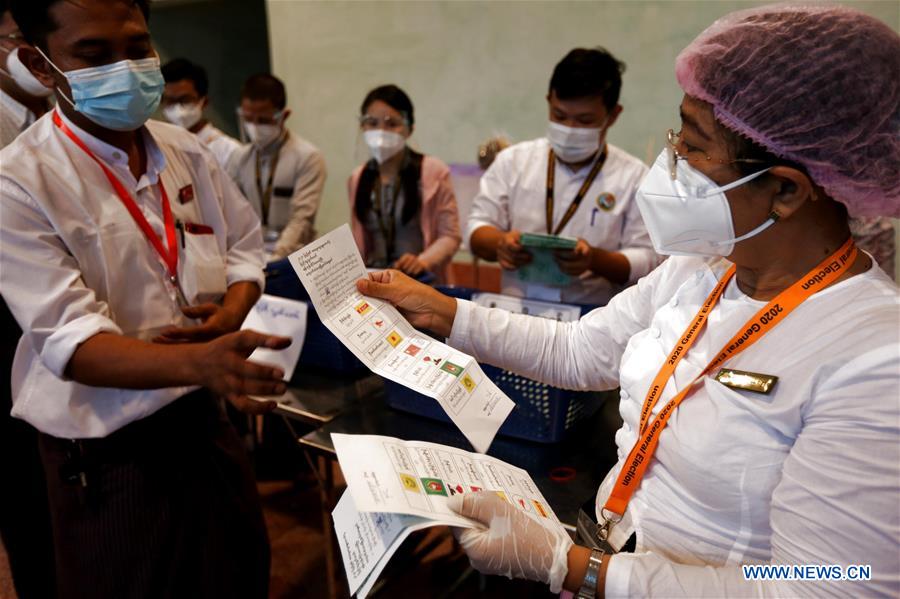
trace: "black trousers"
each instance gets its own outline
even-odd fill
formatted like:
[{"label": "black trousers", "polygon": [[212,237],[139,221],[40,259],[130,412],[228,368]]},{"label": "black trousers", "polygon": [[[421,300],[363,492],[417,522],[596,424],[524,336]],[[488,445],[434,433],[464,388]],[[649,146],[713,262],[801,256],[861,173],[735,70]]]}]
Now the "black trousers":
[{"label": "black trousers", "polygon": [[4,301],[0,300],[0,386],[0,470],[0,535],[7,553],[16,593],[20,599],[48,599],[56,596],[54,572],[54,555],[45,477],[38,450],[38,432],[27,423],[9,415],[12,405],[10,382],[11,368],[16,347],[21,331]]},{"label": "black trousers", "polygon": [[46,473],[53,527],[59,595],[62,599],[195,598],[203,597],[253,599],[267,597],[270,558],[268,539],[248,456],[219,402],[203,390],[183,397],[154,414],[101,439],[74,441],[40,435],[40,450]]}]

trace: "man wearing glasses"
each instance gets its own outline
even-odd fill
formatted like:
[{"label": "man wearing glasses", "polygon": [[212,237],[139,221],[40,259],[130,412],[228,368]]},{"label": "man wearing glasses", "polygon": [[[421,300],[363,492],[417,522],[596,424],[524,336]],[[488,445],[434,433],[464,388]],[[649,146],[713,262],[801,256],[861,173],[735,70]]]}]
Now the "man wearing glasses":
[{"label": "man wearing glasses", "polygon": [[286,95],[283,83],[271,74],[258,74],[250,77],[241,90],[238,113],[242,132],[251,144],[233,153],[226,170],[253,206],[262,221],[266,249],[269,259],[283,258],[315,239],[314,223],[326,178],[326,167],[321,152],[312,144],[287,130],[284,124],[292,112],[286,108]]}]

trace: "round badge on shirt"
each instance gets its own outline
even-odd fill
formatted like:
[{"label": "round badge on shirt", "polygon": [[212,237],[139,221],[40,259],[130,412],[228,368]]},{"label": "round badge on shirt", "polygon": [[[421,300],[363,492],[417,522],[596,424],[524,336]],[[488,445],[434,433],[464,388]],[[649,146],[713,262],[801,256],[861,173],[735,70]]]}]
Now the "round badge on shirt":
[{"label": "round badge on shirt", "polygon": [[599,208],[605,211],[611,211],[615,207],[616,199],[614,194],[609,192],[604,192],[599,195],[596,200],[596,203]]}]

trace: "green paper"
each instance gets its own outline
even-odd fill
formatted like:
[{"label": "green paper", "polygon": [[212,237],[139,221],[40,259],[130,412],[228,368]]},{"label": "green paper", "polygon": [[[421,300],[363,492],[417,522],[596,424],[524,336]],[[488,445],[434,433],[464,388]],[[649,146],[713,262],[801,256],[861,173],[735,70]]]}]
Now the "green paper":
[{"label": "green paper", "polygon": [[522,233],[520,239],[521,245],[531,248],[569,249],[573,249],[577,243],[577,239],[568,237],[549,235],[534,233]]}]

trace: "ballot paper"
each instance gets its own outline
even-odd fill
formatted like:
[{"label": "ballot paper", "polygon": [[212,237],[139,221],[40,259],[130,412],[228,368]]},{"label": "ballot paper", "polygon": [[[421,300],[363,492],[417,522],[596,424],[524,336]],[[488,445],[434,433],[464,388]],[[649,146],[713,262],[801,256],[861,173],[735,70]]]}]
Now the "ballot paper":
[{"label": "ballot paper", "polygon": [[486,452],[499,428],[514,407],[514,403],[485,375],[475,359],[419,332],[389,303],[361,295],[356,288],[356,280],[367,277],[366,269],[347,225],[342,226],[290,255],[289,260],[307,291],[322,323],[373,372],[436,400],[477,451]]},{"label": "ballot paper", "polygon": [[241,328],[249,329],[268,334],[292,338],[291,345],[282,350],[274,350],[266,348],[258,348],[249,356],[248,360],[283,368],[285,381],[290,380],[296,367],[304,341],[307,323],[307,304],[304,302],[263,294],[248,314]]},{"label": "ballot paper", "polygon": [[394,553],[411,533],[431,526],[448,525],[467,528],[482,526],[449,510],[445,503],[450,496],[468,492],[492,492],[524,511],[562,526],[527,472],[491,457],[443,445],[371,435],[348,435],[333,433],[332,440],[348,487],[332,514],[351,593],[365,598]]},{"label": "ballot paper", "polygon": [[527,472],[495,458],[443,445],[418,441],[404,441],[391,437],[372,435],[349,435],[333,433],[331,437],[339,463],[358,512],[385,512],[426,518],[436,525],[443,524],[468,528],[477,526],[476,522],[452,512],[446,504],[449,497],[457,494],[482,491],[495,493],[521,510],[558,523],[558,519]]},{"label": "ballot paper", "polygon": [[581,315],[580,307],[572,305],[541,301],[491,293],[477,293],[473,295],[472,300],[476,305],[488,308],[499,308],[514,313],[541,317],[564,322],[573,322],[579,320]]},{"label": "ballot paper", "polygon": [[431,521],[419,517],[389,513],[357,512],[351,494],[348,490],[342,496],[332,513],[336,535],[348,581],[350,595],[357,594],[361,598],[365,597],[395,551],[412,532],[435,525]]},{"label": "ballot paper", "polygon": [[557,287],[565,286],[571,283],[572,277],[561,271],[554,257],[555,250],[564,249],[573,249],[578,241],[574,238],[532,233],[523,233],[520,238],[520,242],[532,255],[532,261],[516,270],[519,280],[528,283],[535,283]]}]

